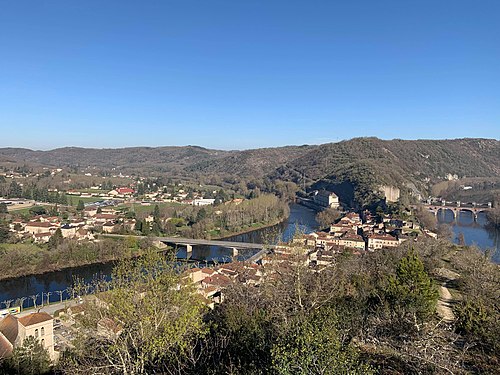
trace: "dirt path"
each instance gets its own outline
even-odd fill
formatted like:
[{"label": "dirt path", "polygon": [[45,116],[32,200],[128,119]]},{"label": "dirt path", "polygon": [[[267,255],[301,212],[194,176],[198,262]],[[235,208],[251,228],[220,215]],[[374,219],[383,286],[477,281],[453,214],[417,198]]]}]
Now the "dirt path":
[{"label": "dirt path", "polygon": [[461,276],[457,272],[452,271],[445,268],[441,268],[436,270],[438,275],[441,277],[442,284],[439,288],[439,297],[436,310],[439,316],[446,322],[451,322],[455,320],[455,316],[452,309],[453,301],[454,303],[453,297],[447,287],[447,283],[451,281],[455,280]]},{"label": "dirt path", "polygon": [[453,299],[451,294],[446,286],[444,284],[439,287],[439,298],[437,303],[437,307],[436,309],[439,316],[446,322],[451,322],[455,320],[455,316],[451,307]]}]

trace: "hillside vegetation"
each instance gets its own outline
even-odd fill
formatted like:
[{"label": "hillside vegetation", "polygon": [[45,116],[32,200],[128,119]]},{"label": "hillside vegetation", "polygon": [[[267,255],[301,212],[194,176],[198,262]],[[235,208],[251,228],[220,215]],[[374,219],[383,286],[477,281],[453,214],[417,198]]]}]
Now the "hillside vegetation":
[{"label": "hillside vegetation", "polygon": [[95,167],[108,170],[115,169],[122,172],[144,174],[167,173],[175,177],[195,175],[226,176],[250,179],[266,179],[291,181],[301,185],[311,186],[320,182],[339,184],[343,182],[350,184],[351,194],[355,200],[366,200],[370,192],[377,191],[379,185],[390,185],[409,190],[428,192],[433,184],[443,180],[448,173],[462,178],[500,178],[500,141],[493,139],[417,140],[382,140],[375,138],[356,138],[351,140],[314,146],[293,146],[237,151],[211,150],[196,146],[174,147],[140,147],[117,149],[62,148],[49,151],[37,151],[15,148],[0,149],[0,160],[5,160],[51,166]]}]

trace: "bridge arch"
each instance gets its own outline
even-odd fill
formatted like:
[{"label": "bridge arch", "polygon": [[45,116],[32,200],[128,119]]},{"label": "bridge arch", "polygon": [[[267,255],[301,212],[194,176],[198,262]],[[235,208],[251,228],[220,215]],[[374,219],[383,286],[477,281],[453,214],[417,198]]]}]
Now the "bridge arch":
[{"label": "bridge arch", "polygon": [[437,207],[436,214],[436,216],[440,214],[443,215],[444,215],[446,211],[450,211],[453,215],[453,217],[454,221],[457,217],[457,210],[449,207]]}]

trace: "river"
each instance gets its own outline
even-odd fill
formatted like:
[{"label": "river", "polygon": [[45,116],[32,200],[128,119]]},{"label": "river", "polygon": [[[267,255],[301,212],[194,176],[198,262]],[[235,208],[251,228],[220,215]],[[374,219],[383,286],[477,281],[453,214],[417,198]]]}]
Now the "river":
[{"label": "river", "polygon": [[[44,292],[44,302],[47,298],[45,293],[52,293],[49,297],[51,302],[59,301],[60,297],[57,291],[64,291],[63,299],[69,296],[65,290],[73,284],[74,278],[79,278],[89,282],[96,278],[109,278],[113,265],[110,263],[90,265],[38,275],[21,277],[15,279],[0,281],[0,302],[7,300],[15,301],[23,296],[28,298],[24,302],[24,307],[33,306],[33,302],[29,297],[38,294],[37,304],[41,303],[41,296]],[[454,241],[458,243],[459,234],[462,232],[466,245],[475,245],[484,250],[491,249],[493,254],[492,258],[495,263],[500,263],[500,231],[486,228],[487,221],[485,214],[479,213],[477,222],[474,222],[472,214],[468,212],[462,212],[456,221],[450,211],[440,212],[438,216],[438,222],[451,225],[454,235]],[[291,239],[297,230],[306,233],[316,229],[318,225],[315,220],[315,212],[303,206],[294,203],[290,207],[290,214],[288,219],[278,225],[230,237],[225,240],[255,243],[275,243],[279,240],[287,241]],[[213,246],[195,246],[191,257],[202,262],[207,261],[211,262],[215,261],[220,262],[228,261],[231,257],[230,249]],[[255,251],[240,251],[239,258],[243,259],[252,255]],[[179,248],[177,254],[179,258],[186,258],[186,248]]]},{"label": "river", "polygon": [[437,215],[438,223],[450,225],[453,232],[453,241],[458,244],[460,240],[460,234],[462,234],[466,245],[472,245],[476,246],[484,251],[490,251],[492,255],[492,261],[500,265],[500,229],[496,228],[489,228],[487,219],[485,213],[481,212],[478,215],[477,221],[474,221],[474,218],[471,212],[467,211],[460,212],[458,218],[454,218],[453,213],[449,210],[440,210]]},{"label": "river", "polygon": [[[97,278],[109,279],[110,274],[113,267],[113,263],[97,264],[73,268],[37,275],[21,277],[14,279],[0,281],[0,305],[2,301],[11,300],[17,305],[16,300],[22,297],[26,297],[23,306],[28,307],[33,306],[33,302],[30,296],[38,295],[37,305],[41,304],[42,292],[44,301],[48,301],[45,293],[50,292],[49,298],[52,303],[60,300],[60,295],[56,292],[63,291],[63,299],[69,298],[67,290],[73,283],[75,278],[82,279],[88,283]],[[315,212],[303,206],[293,203],[290,207],[290,214],[287,220],[274,226],[226,238],[225,240],[241,242],[260,243],[274,243],[279,239],[286,241],[290,240],[298,229],[302,232],[309,232],[316,229],[318,225],[315,220]],[[191,257],[202,262],[224,262],[231,259],[231,249],[214,246],[195,246]],[[254,254],[256,251],[240,251],[239,258],[244,259]],[[186,248],[178,248],[177,256],[182,259],[186,257]]]}]

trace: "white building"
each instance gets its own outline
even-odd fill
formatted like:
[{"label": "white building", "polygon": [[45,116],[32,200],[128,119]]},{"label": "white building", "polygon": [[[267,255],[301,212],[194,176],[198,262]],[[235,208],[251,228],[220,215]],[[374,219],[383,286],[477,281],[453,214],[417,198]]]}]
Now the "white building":
[{"label": "white building", "polygon": [[326,190],[322,190],[318,192],[314,195],[313,199],[315,203],[322,207],[329,208],[338,208],[340,204],[339,205],[339,200],[338,196],[334,193]]},{"label": "white building", "polygon": [[3,357],[10,356],[14,347],[22,346],[25,339],[30,336],[35,337],[48,352],[50,359],[54,361],[56,358],[56,353],[54,349],[53,319],[52,316],[44,312],[36,312],[19,318],[10,314],[4,317],[0,322],[0,351]]}]

